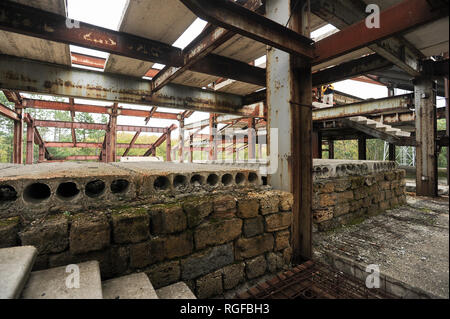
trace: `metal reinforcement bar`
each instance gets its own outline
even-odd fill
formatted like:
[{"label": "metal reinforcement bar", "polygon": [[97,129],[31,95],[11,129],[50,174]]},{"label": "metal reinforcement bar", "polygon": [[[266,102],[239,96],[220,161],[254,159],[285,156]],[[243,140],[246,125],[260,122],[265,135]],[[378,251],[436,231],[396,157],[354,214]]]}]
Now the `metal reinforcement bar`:
[{"label": "metal reinforcement bar", "polygon": [[386,289],[370,289],[366,287],[365,283],[347,275],[327,265],[313,261],[309,261],[296,267],[291,270],[277,276],[270,280],[256,286],[243,293],[236,296],[237,299],[392,299],[396,297],[386,292]]}]

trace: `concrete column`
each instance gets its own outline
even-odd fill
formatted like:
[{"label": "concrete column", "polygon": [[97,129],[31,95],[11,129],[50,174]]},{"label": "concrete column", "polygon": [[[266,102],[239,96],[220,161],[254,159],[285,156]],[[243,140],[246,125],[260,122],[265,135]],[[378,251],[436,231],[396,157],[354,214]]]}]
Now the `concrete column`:
[{"label": "concrete column", "polygon": [[21,108],[16,108],[15,110],[18,115],[20,116],[20,120],[18,121],[14,121],[13,138],[13,163],[16,164],[23,164],[23,119],[22,115],[23,113],[23,109]]},{"label": "concrete column", "polygon": [[112,116],[111,114],[110,133],[110,146],[108,156],[109,157],[108,162],[116,162],[117,158],[116,150],[117,138],[117,104],[114,105]]},{"label": "concrete column", "polygon": [[[293,257],[293,262],[297,263],[304,259],[310,259],[312,254],[311,242],[312,169],[312,141],[311,137],[312,125],[312,111],[310,107],[312,100],[311,64],[308,60],[299,58],[277,49],[269,47],[267,51],[267,92],[269,140],[271,162],[276,160],[277,170],[270,172],[269,183],[276,189],[292,192],[294,196],[292,237]],[[291,5],[295,5],[296,1],[280,0],[267,0],[266,5],[266,16],[271,19],[283,25],[290,21],[290,27],[296,31],[308,36],[305,25],[304,0],[300,2],[291,16]],[[278,141],[271,141],[272,135],[271,129],[278,129]],[[278,149],[273,149],[274,144]]]},{"label": "concrete column", "polygon": [[217,158],[217,144],[216,139],[217,129],[217,125],[215,119],[215,114],[210,114],[209,125],[210,134],[209,139],[209,160],[216,160]]},{"label": "concrete column", "polygon": [[189,137],[189,163],[192,163],[193,161],[194,153],[193,155],[194,150],[193,152],[194,135],[192,134],[190,134]]},{"label": "concrete column", "polygon": [[434,197],[438,195],[437,180],[437,155],[436,138],[437,134],[436,129],[437,124],[436,115],[436,82],[426,78],[417,78],[414,82],[416,125],[416,194],[420,196],[430,196]]},{"label": "concrete column", "polygon": [[358,139],[358,159],[361,160],[366,160],[367,158],[367,152],[366,139],[365,137],[361,137],[359,138]]},{"label": "concrete column", "polygon": [[26,158],[26,164],[33,164],[34,158],[34,129],[35,129],[32,123],[27,123],[27,139]]},{"label": "concrete column", "polygon": [[256,157],[256,150],[255,145],[256,147],[255,125],[255,121],[254,118],[249,118],[248,121],[248,159],[250,160],[254,160]]},{"label": "concrete column", "polygon": [[178,152],[179,158],[179,162],[182,163],[184,162],[184,119],[181,119],[179,122],[179,147]]},{"label": "concrete column", "polygon": [[166,161],[171,161],[171,150],[172,152],[171,145],[171,132],[169,129],[166,134]]}]

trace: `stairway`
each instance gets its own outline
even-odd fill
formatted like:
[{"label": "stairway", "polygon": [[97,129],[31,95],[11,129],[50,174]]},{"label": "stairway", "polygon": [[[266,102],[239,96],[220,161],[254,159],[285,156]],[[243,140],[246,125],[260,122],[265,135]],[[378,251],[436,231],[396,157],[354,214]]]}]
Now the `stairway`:
[{"label": "stairway", "polygon": [[[98,261],[89,261],[74,265],[58,267],[39,271],[31,272],[37,255],[37,248],[30,246],[20,246],[0,249],[0,299],[129,299],[197,299],[185,283],[181,282],[155,290],[148,277],[145,273],[137,273],[108,280],[101,282],[100,270]],[[75,283],[79,283],[78,288]]]},{"label": "stairway", "polygon": [[372,128],[384,133],[397,137],[409,137],[411,136],[410,132],[403,131],[399,129],[367,118],[362,116],[356,116],[358,117],[353,117],[349,118],[349,120],[358,124],[364,125],[368,127]]}]

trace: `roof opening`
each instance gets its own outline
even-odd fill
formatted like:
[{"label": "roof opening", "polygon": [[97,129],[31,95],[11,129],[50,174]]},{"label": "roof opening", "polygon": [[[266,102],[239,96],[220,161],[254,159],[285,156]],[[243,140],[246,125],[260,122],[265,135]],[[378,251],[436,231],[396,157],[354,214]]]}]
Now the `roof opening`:
[{"label": "roof opening", "polygon": [[[119,28],[123,12],[127,3],[127,0],[117,0],[113,1],[107,0],[67,0],[67,10],[68,18],[95,25],[101,27],[117,31]],[[107,60],[109,56],[109,53],[76,46],[70,45],[70,49],[72,57],[72,66],[90,70],[103,71]],[[104,13],[107,8],[109,14],[105,15]]]}]

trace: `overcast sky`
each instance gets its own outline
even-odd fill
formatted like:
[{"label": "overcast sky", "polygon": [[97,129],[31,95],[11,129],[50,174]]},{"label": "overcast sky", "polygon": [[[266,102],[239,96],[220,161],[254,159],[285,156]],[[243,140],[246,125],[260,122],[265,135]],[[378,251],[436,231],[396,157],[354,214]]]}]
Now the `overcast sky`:
[{"label": "overcast sky", "polygon": [[[68,14],[69,18],[78,20],[110,29],[119,30],[119,25],[127,0],[68,0]],[[380,98],[388,96],[386,87],[348,80],[335,84],[335,89],[350,94],[363,98]],[[206,24],[206,22],[198,18],[180,37],[173,45],[178,47],[183,48],[193,40],[202,30]],[[102,52],[71,46],[71,51],[107,58],[110,54]],[[118,120],[119,124],[140,125],[144,125],[144,119],[140,118],[126,117],[122,116]],[[178,125],[177,121],[155,119],[151,119],[147,126],[167,127],[174,123]],[[208,113],[196,112],[185,123],[195,122],[209,117]],[[335,27],[328,25],[312,33],[313,37],[319,36],[328,32]],[[111,103],[87,101],[77,99],[75,103],[85,103],[103,105],[101,106],[111,105]],[[150,106],[142,106],[121,104],[122,107],[148,110]],[[178,113],[181,110],[158,108],[159,111]],[[164,66],[158,65],[154,67],[161,68]],[[438,100],[439,104],[442,104],[442,100]],[[265,59],[259,59],[260,62]],[[174,135],[178,134],[177,130]]]}]

